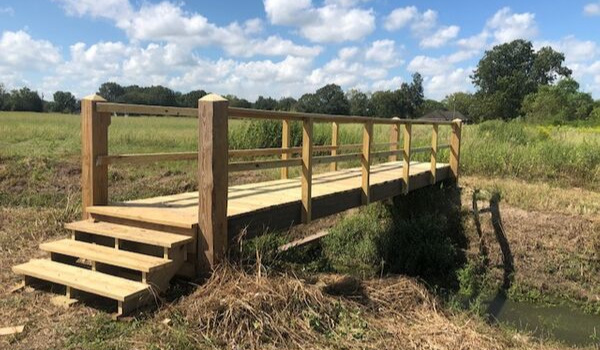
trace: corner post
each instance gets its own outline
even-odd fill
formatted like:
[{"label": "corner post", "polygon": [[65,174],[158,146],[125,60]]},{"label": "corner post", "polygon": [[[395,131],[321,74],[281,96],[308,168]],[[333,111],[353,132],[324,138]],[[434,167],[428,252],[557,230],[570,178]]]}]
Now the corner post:
[{"label": "corner post", "polygon": [[432,132],[431,151],[430,166],[431,166],[430,170],[431,174],[431,183],[434,184],[437,182],[437,165],[438,143],[438,125],[433,123],[432,128],[433,126]]},{"label": "corner post", "polygon": [[369,121],[364,124],[363,129],[362,154],[361,159],[362,181],[362,186],[361,200],[363,205],[366,205],[370,203],[370,175],[371,155],[371,151],[373,128],[373,122]]},{"label": "corner post", "polygon": [[81,104],[82,175],[82,203],[83,219],[89,218],[87,211],[87,206],[108,205],[108,165],[97,165],[97,157],[108,155],[108,130],[111,120],[111,115],[108,113],[101,113],[97,112],[97,103],[107,101],[98,95],[90,95],[82,99]]},{"label": "corner post", "polygon": [[200,255],[200,265],[202,270],[206,271],[212,268],[226,257],[228,245],[227,210],[228,192],[228,101],[219,95],[210,94],[201,98],[198,103],[199,131],[198,177],[199,201],[198,211],[199,233],[199,251],[205,253]]},{"label": "corner post", "polygon": [[[335,156],[338,155],[339,137],[339,123],[335,122],[332,122],[332,143],[331,156]],[[338,167],[337,166],[337,161],[333,161],[330,166],[330,170],[333,171],[337,171]]]},{"label": "corner post", "polygon": [[[287,120],[283,120],[282,129],[282,150],[284,151],[281,155],[281,159],[284,160],[290,159],[291,154],[286,151],[290,148],[291,129],[290,120],[285,119]],[[281,167],[281,179],[289,179],[289,167]]]},{"label": "corner post", "polygon": [[403,178],[405,186],[404,189],[404,193],[408,194],[410,190],[410,172],[411,150],[412,129],[412,125],[409,121],[404,126],[404,133],[403,137],[404,141],[403,150]]},{"label": "corner post", "polygon": [[302,210],[301,213],[301,222],[305,224],[310,222],[312,218],[312,161],[313,139],[313,118],[309,117],[303,119],[302,157],[301,193]]},{"label": "corner post", "polygon": [[460,156],[461,138],[462,126],[462,122],[459,118],[452,121],[452,127],[450,145],[450,161],[451,175],[454,181],[458,182],[459,174]]},{"label": "corner post", "polygon": [[[400,125],[398,124],[393,124],[391,125],[390,136],[390,145],[389,150],[392,151],[396,151],[399,149],[400,131]],[[398,160],[398,156],[397,154],[393,154],[388,157],[388,161],[390,162],[394,162]],[[398,116],[393,118],[393,120],[399,120]]]}]

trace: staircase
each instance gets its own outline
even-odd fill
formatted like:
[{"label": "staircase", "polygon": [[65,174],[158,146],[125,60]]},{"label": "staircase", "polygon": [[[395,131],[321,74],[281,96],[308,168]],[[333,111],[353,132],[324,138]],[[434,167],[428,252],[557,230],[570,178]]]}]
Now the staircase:
[{"label": "staircase", "polygon": [[25,276],[25,283],[39,280],[65,286],[67,298],[72,298],[75,292],[83,292],[108,298],[117,301],[118,316],[128,313],[152,300],[152,295],[166,291],[171,280],[176,274],[193,275],[189,272],[194,264],[186,263],[188,252],[195,252],[196,234],[195,226],[187,229],[162,225],[155,225],[144,222],[102,215],[92,215],[90,219],[66,224],[65,228],[73,232],[70,238],[41,244],[40,249],[50,253],[50,259],[34,259],[26,263],[13,267],[13,272]]}]

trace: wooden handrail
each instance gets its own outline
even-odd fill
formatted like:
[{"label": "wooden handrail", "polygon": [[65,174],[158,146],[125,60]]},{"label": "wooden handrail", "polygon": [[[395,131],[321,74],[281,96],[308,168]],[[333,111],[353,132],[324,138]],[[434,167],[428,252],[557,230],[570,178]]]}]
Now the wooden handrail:
[{"label": "wooden handrail", "polygon": [[[385,124],[392,125],[397,124],[430,125],[434,124],[439,125],[452,125],[452,122],[444,121],[437,121],[406,119],[392,119],[372,117],[340,115],[317,114],[311,113],[290,112],[252,109],[235,107],[228,107],[228,118],[233,119],[252,119],[275,120],[291,120],[300,121],[310,118],[315,122],[357,123],[362,124],[369,122],[376,124]],[[177,107],[150,105],[126,104],[107,102],[97,102],[97,112],[104,113],[131,114],[165,116],[198,117],[198,110],[195,108]]]}]

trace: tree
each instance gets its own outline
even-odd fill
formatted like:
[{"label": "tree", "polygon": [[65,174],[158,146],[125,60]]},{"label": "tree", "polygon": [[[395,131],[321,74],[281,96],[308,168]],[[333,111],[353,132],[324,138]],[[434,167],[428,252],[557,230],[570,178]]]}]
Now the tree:
[{"label": "tree", "polygon": [[495,104],[496,110],[489,112],[493,115],[506,119],[514,118],[518,116],[523,100],[528,94],[536,92],[539,86],[551,84],[558,76],[569,77],[572,71],[562,65],[565,59],[563,54],[555,51],[549,47],[544,47],[535,53],[531,42],[523,40],[516,40],[509,43],[498,45],[485,52],[484,56],[479,62],[476,70],[471,78],[473,82],[479,89],[476,94],[478,99],[489,101],[490,97],[500,103]]},{"label": "tree", "polygon": [[248,100],[241,98],[241,99],[234,95],[225,95],[227,96],[223,96],[229,101],[229,106],[233,107],[244,108],[252,108],[252,102],[251,104]]},{"label": "tree", "polygon": [[292,111],[296,110],[297,100],[291,97],[284,97],[279,100],[277,106],[277,110],[282,111]]},{"label": "tree", "polygon": [[371,102],[375,116],[382,118],[390,118],[398,115],[397,110],[396,97],[393,91],[388,90],[386,91],[378,91],[374,93],[371,97]]},{"label": "tree", "polygon": [[305,94],[299,99],[297,108],[300,112],[330,114],[333,115],[348,115],[350,112],[350,104],[341,87],[335,84],[329,84],[320,88],[313,94]]},{"label": "tree", "polygon": [[473,119],[477,120],[477,116],[473,116],[471,113],[473,108],[474,100],[474,96],[472,93],[464,92],[456,92],[446,96],[442,103],[446,110],[453,111],[457,111]]},{"label": "tree", "polygon": [[9,95],[7,91],[5,89],[4,85],[0,83],[0,110],[7,110],[8,108],[8,101]]},{"label": "tree", "polygon": [[197,108],[198,106],[198,100],[204,96],[207,95],[206,91],[202,90],[194,90],[185,94],[181,94],[178,99],[178,105],[182,107]]},{"label": "tree", "polygon": [[432,99],[425,99],[422,104],[420,108],[418,109],[417,114],[418,116],[422,116],[428,113],[438,110],[447,110],[447,106],[443,103]]},{"label": "tree", "polygon": [[349,101],[350,105],[350,114],[356,116],[371,116],[373,112],[370,99],[368,95],[360,91],[361,90],[352,89],[347,92],[346,96]]},{"label": "tree", "polygon": [[43,102],[39,95],[36,91],[33,91],[26,87],[24,87],[18,90],[12,90],[8,99],[9,109],[13,111],[26,111],[43,112]]},{"label": "tree", "polygon": [[277,107],[277,101],[274,99],[270,97],[266,98],[262,96],[259,96],[257,100],[255,102],[253,108],[263,110],[275,110]]},{"label": "tree", "polygon": [[53,96],[54,103],[51,108],[52,111],[62,113],[73,113],[79,109],[78,103],[74,96],[69,92],[60,91],[56,91]]},{"label": "tree", "polygon": [[98,94],[108,101],[111,102],[117,102],[121,96],[125,94],[125,89],[120,85],[114,82],[106,82],[101,85],[99,89]]},{"label": "tree", "polygon": [[542,86],[538,91],[527,96],[524,100],[522,110],[528,121],[558,124],[569,121],[588,119],[594,107],[594,102],[590,94],[584,93],[579,91],[579,84],[573,79],[568,78],[558,82],[556,85]]}]

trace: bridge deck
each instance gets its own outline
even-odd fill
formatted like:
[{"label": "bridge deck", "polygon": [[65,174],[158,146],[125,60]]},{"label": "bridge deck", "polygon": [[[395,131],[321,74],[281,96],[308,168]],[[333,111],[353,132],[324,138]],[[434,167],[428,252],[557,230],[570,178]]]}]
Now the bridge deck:
[{"label": "bridge deck", "polygon": [[[230,234],[248,225],[257,224],[273,228],[289,226],[300,221],[301,185],[299,178],[230,186],[228,193],[228,219],[230,223]],[[179,194],[136,200],[104,206],[88,207],[90,213],[191,229],[198,224],[198,191]],[[361,168],[351,168],[313,175],[312,189],[313,207],[313,218],[323,217],[361,205]],[[377,201],[401,194],[404,182],[402,178],[403,170],[402,162],[390,162],[371,166],[371,190],[371,201]],[[430,163],[411,162],[410,171],[410,189],[414,190],[431,184]],[[445,180],[450,174],[449,165],[437,163],[437,182]]]}]

